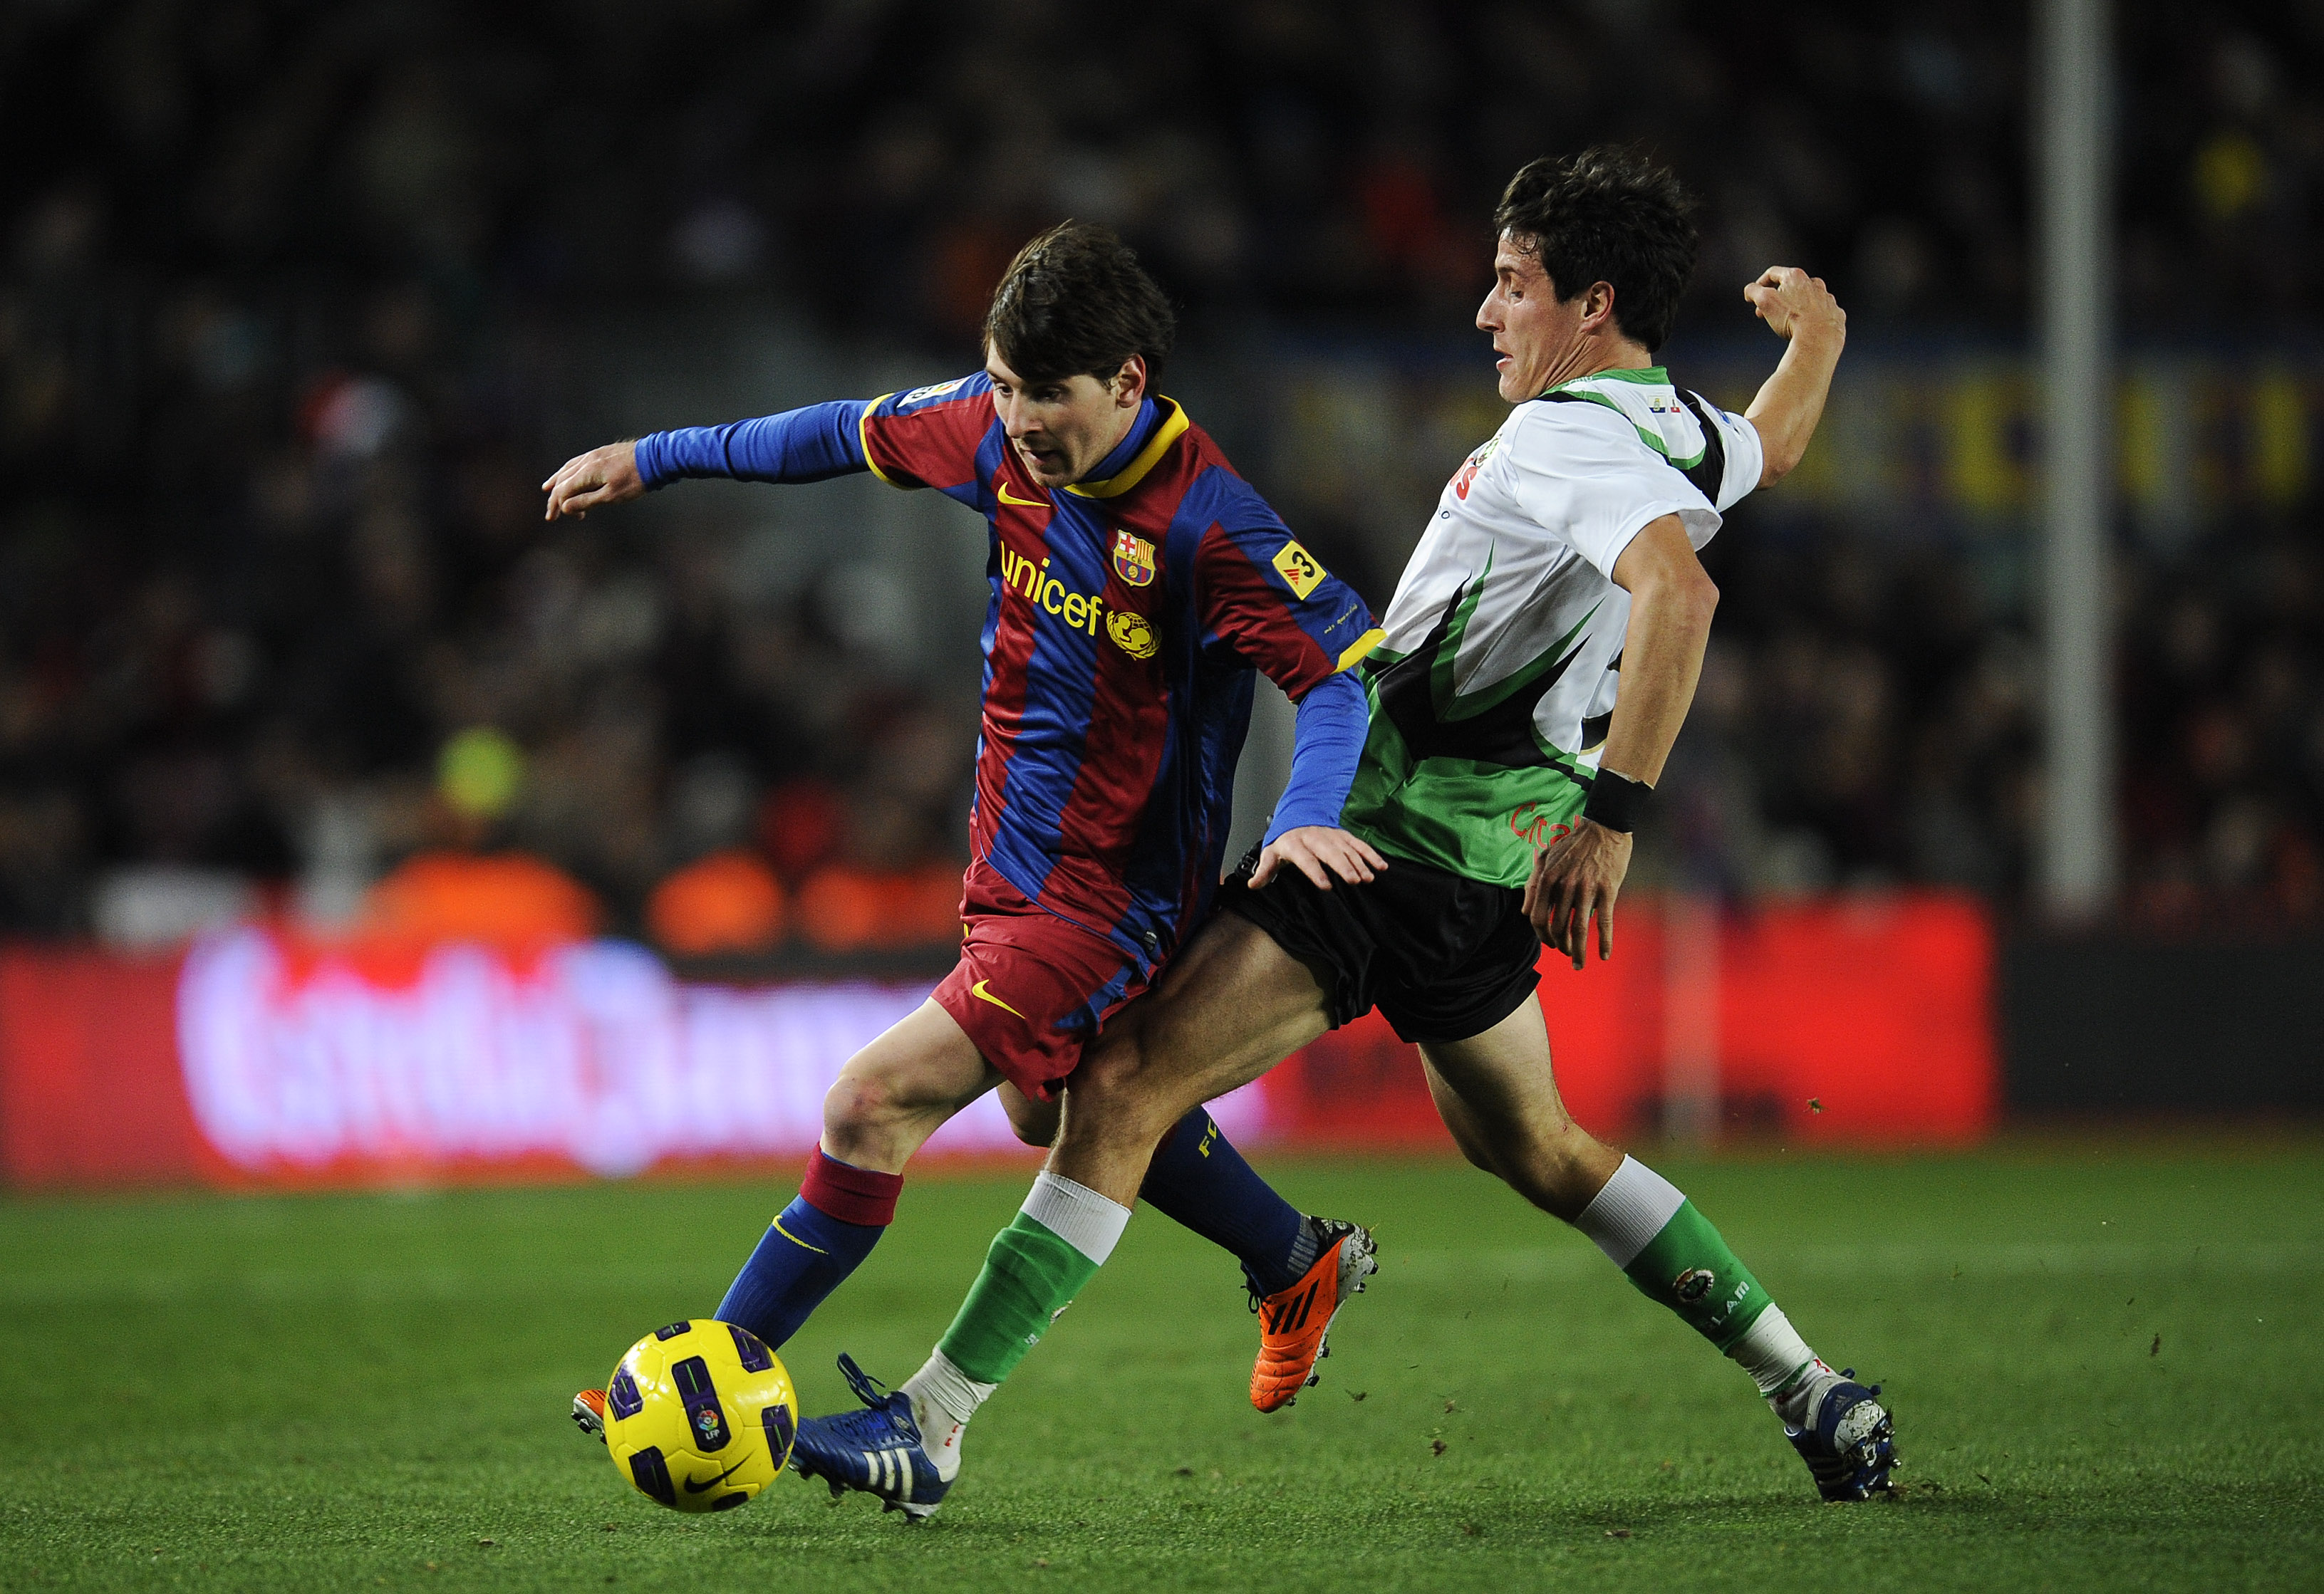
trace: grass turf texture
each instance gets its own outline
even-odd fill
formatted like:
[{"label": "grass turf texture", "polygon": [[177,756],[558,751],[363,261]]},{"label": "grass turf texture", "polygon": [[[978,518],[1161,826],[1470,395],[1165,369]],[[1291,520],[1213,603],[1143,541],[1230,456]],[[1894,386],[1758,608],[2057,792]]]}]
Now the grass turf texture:
[{"label": "grass turf texture", "polygon": [[[2291,1586],[2318,1576],[2324,1411],[2324,1147],[2295,1141],[2261,1149],[2058,1145],[1903,1162],[1656,1159],[1724,1230],[1820,1350],[1888,1384],[1909,1464],[1894,1503],[1825,1507],[1741,1373],[1632,1290],[1591,1247],[1465,1168],[1429,1164],[1289,1164],[1275,1170],[1295,1201],[1379,1225],[1383,1273],[1341,1321],[1324,1383],[1287,1413],[1261,1418],[1243,1397],[1254,1335],[1230,1262],[1152,1213],[970,1433],[966,1479],[924,1528],[786,1477],[741,1512],[688,1519],[644,1501],[567,1422],[567,1398],[647,1328],[710,1306],[788,1189],[662,1184],[362,1198],[20,1200],[0,1205],[0,1325],[7,1350],[0,1588],[945,1589],[1455,1589],[1845,1586],[2109,1588]],[[917,1368],[1024,1184],[918,1180],[881,1249],[785,1353],[811,1413],[847,1401],[831,1359],[842,1347],[891,1380]]]}]

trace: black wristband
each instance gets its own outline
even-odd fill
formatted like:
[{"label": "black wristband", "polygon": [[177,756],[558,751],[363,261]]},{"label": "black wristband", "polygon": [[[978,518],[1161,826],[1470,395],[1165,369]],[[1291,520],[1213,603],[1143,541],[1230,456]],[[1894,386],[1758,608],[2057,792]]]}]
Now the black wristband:
[{"label": "black wristband", "polygon": [[1582,812],[1582,816],[1607,828],[1623,834],[1632,833],[1652,787],[1601,768],[1593,778]]}]

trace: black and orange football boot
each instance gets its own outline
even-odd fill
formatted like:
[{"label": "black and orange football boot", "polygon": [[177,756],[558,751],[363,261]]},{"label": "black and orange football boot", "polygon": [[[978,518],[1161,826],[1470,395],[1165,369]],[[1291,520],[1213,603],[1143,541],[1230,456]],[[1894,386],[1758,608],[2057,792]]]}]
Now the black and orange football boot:
[{"label": "black and orange football boot", "polygon": [[1376,1245],[1370,1231],[1351,1222],[1310,1217],[1322,1242],[1316,1259],[1303,1276],[1288,1287],[1263,1297],[1252,1292],[1251,1309],[1260,1317],[1261,1344],[1250,1380],[1250,1402],[1260,1412],[1271,1412],[1293,1405],[1299,1392],[1319,1381],[1315,1363],[1329,1354],[1328,1331],[1340,1309],[1352,1295],[1365,1290],[1365,1279],[1377,1271]]}]

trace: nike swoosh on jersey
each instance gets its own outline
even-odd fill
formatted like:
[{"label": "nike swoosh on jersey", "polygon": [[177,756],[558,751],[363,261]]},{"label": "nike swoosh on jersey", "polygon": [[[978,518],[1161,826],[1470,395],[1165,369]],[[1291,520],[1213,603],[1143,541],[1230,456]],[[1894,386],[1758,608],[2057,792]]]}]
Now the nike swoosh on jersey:
[{"label": "nike swoosh on jersey", "polygon": [[1012,497],[1006,482],[998,484],[998,496],[1001,502],[1025,507],[1052,507],[1047,501],[1032,500]]},{"label": "nike swoosh on jersey", "polygon": [[698,1481],[689,1477],[685,1482],[684,1487],[687,1492],[696,1493],[702,1492],[722,1482],[746,1463],[750,1458],[746,1457],[710,1479]]},{"label": "nike swoosh on jersey", "polygon": [[1029,1022],[1023,1014],[999,997],[991,993],[987,988],[989,981],[981,980],[972,986],[972,995]]}]

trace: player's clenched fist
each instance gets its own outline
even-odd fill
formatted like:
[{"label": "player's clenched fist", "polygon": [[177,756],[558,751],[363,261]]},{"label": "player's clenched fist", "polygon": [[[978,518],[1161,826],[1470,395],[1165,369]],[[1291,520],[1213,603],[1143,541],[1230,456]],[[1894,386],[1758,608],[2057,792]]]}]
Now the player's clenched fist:
[{"label": "player's clenched fist", "polygon": [[545,520],[553,521],[566,514],[583,519],[589,509],[640,497],[646,490],[637,470],[634,439],[604,446],[570,459],[541,485],[548,497]]},{"label": "player's clenched fist", "polygon": [[1843,338],[1847,316],[1823,281],[1795,267],[1773,267],[1742,290],[1757,314],[1777,334],[1789,339],[1803,333],[1824,334]]}]

